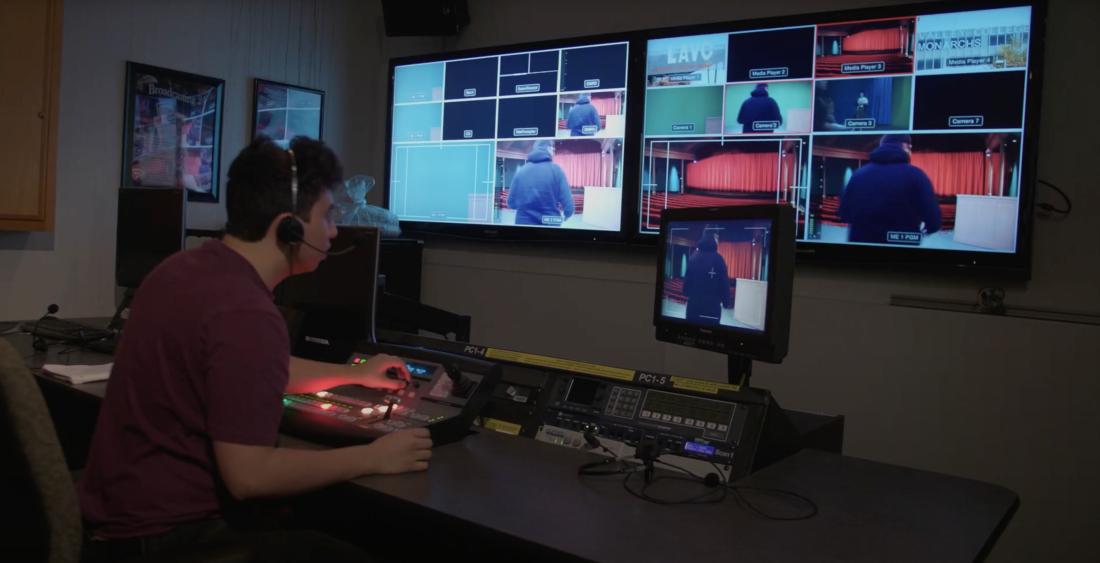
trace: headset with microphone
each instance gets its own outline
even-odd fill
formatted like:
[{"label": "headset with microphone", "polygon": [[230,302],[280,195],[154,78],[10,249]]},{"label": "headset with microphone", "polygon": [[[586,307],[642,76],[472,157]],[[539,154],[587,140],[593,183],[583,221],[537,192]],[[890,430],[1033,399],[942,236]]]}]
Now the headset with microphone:
[{"label": "headset with microphone", "polygon": [[348,253],[355,249],[357,245],[353,244],[347,248],[337,251],[329,251],[323,250],[311,244],[305,240],[304,227],[301,220],[297,216],[298,184],[297,168],[294,150],[289,148],[286,151],[289,157],[291,176],[290,184],[291,192],[291,215],[283,218],[278,225],[276,233],[278,241],[291,247],[301,244],[327,256],[337,256]]}]

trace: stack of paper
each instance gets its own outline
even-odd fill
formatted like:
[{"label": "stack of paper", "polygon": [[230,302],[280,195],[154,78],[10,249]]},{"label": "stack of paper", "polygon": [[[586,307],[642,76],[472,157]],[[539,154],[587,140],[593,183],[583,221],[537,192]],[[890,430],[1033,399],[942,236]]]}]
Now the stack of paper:
[{"label": "stack of paper", "polygon": [[72,365],[46,364],[42,366],[42,371],[44,375],[72,384],[81,384],[106,380],[109,378],[113,363],[107,363],[98,365]]}]

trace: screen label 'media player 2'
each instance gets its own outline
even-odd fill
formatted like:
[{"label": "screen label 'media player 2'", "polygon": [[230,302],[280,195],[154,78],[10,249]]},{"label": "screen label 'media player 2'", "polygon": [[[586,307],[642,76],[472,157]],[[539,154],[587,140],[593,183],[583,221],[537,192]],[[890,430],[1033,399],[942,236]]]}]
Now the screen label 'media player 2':
[{"label": "screen label 'media player 2'", "polygon": [[[800,243],[915,248],[1007,254],[1017,252],[1032,8],[1025,6],[922,15],[918,6],[912,15],[702,35],[665,37],[648,40],[639,231],[656,234],[662,210],[671,208],[776,202],[789,204],[797,211],[797,239]],[[709,54],[708,60],[682,59],[680,52]]]},{"label": "screen label 'media player 2'", "polygon": [[618,232],[621,228],[623,192],[623,142],[625,134],[628,42],[608,43],[394,65],[389,205],[402,221]]}]

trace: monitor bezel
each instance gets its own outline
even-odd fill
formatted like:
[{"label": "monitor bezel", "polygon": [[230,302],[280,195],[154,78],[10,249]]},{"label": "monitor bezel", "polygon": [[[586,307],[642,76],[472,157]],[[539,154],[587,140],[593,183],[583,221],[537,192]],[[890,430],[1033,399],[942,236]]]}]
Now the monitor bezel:
[{"label": "monitor bezel", "polygon": [[[341,309],[360,313],[364,321],[363,334],[355,336],[354,341],[365,340],[374,341],[376,333],[375,319],[377,315],[378,299],[379,252],[382,233],[377,227],[352,225],[337,225],[337,235],[333,240],[334,247],[328,251],[334,255],[324,259],[313,271],[293,274],[285,279],[272,290],[276,305],[292,310],[302,315],[314,314],[320,311],[331,312]],[[368,280],[363,280],[365,285],[349,292],[343,292],[337,297],[324,294],[323,287],[325,282],[336,278],[342,262],[364,257],[369,260],[359,264],[366,269]],[[352,303],[339,298],[352,294],[362,297]]]}]

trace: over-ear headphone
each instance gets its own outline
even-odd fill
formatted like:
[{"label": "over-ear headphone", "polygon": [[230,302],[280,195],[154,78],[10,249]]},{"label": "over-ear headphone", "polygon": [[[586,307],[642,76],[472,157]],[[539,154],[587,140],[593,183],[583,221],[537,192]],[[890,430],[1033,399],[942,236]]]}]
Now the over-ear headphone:
[{"label": "over-ear headphone", "polygon": [[287,152],[290,161],[291,179],[290,185],[291,191],[291,215],[282,219],[277,227],[277,239],[282,243],[288,245],[294,245],[304,242],[304,231],[302,223],[296,216],[297,212],[298,186],[297,169],[295,157],[293,150],[288,148]]}]

